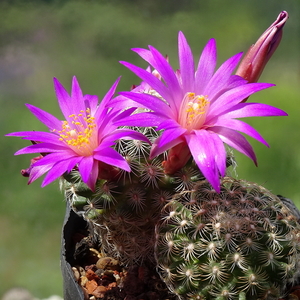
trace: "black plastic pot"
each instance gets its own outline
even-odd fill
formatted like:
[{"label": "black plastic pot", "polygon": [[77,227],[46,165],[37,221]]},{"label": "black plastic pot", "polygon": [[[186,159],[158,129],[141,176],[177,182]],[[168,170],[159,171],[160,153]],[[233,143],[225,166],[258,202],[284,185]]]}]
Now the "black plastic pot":
[{"label": "black plastic pot", "polygon": [[71,265],[74,260],[73,255],[75,248],[74,243],[72,239],[75,233],[87,227],[87,223],[72,210],[67,201],[66,212],[63,227],[62,233],[61,246],[61,268],[63,279],[63,286],[64,300],[83,300],[85,299],[83,291],[75,279],[72,269]]}]

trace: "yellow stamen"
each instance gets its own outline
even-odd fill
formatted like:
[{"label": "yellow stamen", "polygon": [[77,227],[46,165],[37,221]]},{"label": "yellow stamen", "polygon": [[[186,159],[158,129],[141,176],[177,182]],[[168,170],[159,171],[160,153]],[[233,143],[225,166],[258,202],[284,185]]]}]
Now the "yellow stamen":
[{"label": "yellow stamen", "polygon": [[83,156],[87,156],[92,155],[93,151],[97,146],[97,132],[95,129],[97,125],[95,123],[95,118],[90,115],[90,110],[89,108],[85,111],[81,110],[79,114],[72,114],[68,117],[73,120],[71,122],[63,121],[62,125],[62,129],[58,132],[60,137],[59,139],[67,144],[74,151],[79,155]]},{"label": "yellow stamen", "polygon": [[187,103],[187,107],[186,111],[188,114],[187,118],[189,123],[193,122],[194,118],[200,114],[200,115],[205,113],[205,109],[208,103],[207,99],[208,98],[202,95],[201,96],[197,95],[195,97],[195,93],[188,93],[187,97],[188,97],[190,101]]},{"label": "yellow stamen", "polygon": [[184,97],[180,111],[180,122],[183,127],[190,129],[200,129],[203,124],[205,120],[207,110],[210,102],[208,100],[208,96],[200,95],[195,95],[195,93],[189,92],[184,96]]}]

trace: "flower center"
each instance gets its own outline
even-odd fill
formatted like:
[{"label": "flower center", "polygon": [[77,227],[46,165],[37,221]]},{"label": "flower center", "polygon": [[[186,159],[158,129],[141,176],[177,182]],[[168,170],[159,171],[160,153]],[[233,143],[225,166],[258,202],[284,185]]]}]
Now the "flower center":
[{"label": "flower center", "polygon": [[58,131],[60,137],[59,139],[64,142],[76,153],[81,156],[88,156],[92,155],[94,149],[98,146],[97,139],[97,132],[96,127],[95,118],[90,115],[90,110],[88,107],[85,111],[81,110],[79,114],[73,114],[69,116],[70,121],[63,121],[62,126],[62,130]]},{"label": "flower center", "polygon": [[179,121],[182,126],[190,130],[195,129],[200,129],[204,123],[205,121],[206,115],[209,105],[208,97],[203,95],[195,95],[195,93],[189,92],[187,93],[186,93],[184,97],[181,105],[180,112]]}]

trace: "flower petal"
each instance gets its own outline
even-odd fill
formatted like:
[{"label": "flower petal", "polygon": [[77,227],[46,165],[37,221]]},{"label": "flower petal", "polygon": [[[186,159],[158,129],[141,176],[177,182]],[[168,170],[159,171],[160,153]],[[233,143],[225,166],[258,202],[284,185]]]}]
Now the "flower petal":
[{"label": "flower petal", "polygon": [[173,119],[166,119],[162,121],[156,129],[159,130],[165,129],[169,129],[176,128],[180,126],[177,121],[176,121]]},{"label": "flower petal", "polygon": [[87,183],[88,180],[90,175],[91,175],[92,167],[94,162],[93,161],[93,156],[86,156],[88,157],[83,157],[79,164],[78,165],[79,171],[81,175],[83,182]]},{"label": "flower petal", "polygon": [[116,130],[112,133],[104,137],[102,142],[96,150],[97,151],[103,148],[103,144],[109,142],[115,141],[119,139],[123,139],[126,140],[130,139],[139,140],[148,143],[150,143],[149,139],[139,132],[129,129],[119,129],[117,130]]},{"label": "flower petal", "polygon": [[27,154],[34,153],[44,153],[61,152],[65,151],[70,148],[65,147],[67,146],[58,145],[50,143],[37,143],[39,144],[34,144],[21,149],[16,152],[15,155]]},{"label": "flower petal", "polygon": [[204,95],[209,95],[211,101],[214,101],[215,96],[220,90],[225,89],[232,73],[233,72],[242,56],[242,53],[239,53],[230,58],[222,64],[212,77],[204,91]]},{"label": "flower petal", "polygon": [[202,173],[210,183],[217,192],[220,192],[220,184],[219,173],[218,168],[216,164],[214,154],[215,154],[214,147],[215,144],[211,138],[212,133],[202,130],[197,132],[197,134],[190,134],[185,136],[188,145],[192,155],[195,161]]},{"label": "flower petal", "polygon": [[101,102],[99,107],[99,111],[101,111],[110,104],[112,105],[111,99],[112,99],[117,87],[119,82],[121,78],[122,77],[119,77],[110,88],[103,98]]},{"label": "flower petal", "polygon": [[91,170],[90,175],[86,183],[89,188],[93,191],[95,191],[95,184],[98,178],[99,170],[99,166],[98,161],[93,161],[92,169]]},{"label": "flower petal", "polygon": [[257,159],[252,147],[243,135],[234,130],[228,128],[220,127],[216,127],[210,128],[210,130],[218,134],[222,141],[247,156],[254,161],[255,165],[257,165]]},{"label": "flower petal", "polygon": [[63,161],[59,161],[52,166],[50,170],[49,170],[42,183],[42,187],[43,187],[49,184],[60,177],[61,176],[67,171],[69,164],[69,160],[61,160]]},{"label": "flower petal", "polygon": [[80,87],[77,79],[76,76],[73,76],[72,84],[71,97],[71,98],[75,98],[79,100],[83,99],[83,95],[82,91]]},{"label": "flower petal", "polygon": [[145,49],[141,48],[132,48],[131,50],[135,52],[142,58],[151,65],[155,65],[155,61],[152,54],[150,50]]},{"label": "flower petal", "polygon": [[167,116],[170,117],[174,116],[170,107],[167,103],[156,97],[152,95],[146,94],[142,94],[130,92],[120,92],[120,95],[124,96],[135,101],[135,102],[140,103],[145,107],[151,110],[161,112],[159,113]]},{"label": "flower petal", "polygon": [[[229,78],[226,90],[228,90],[242,85],[246,85],[248,83],[245,79],[241,77],[236,75],[233,75]],[[221,95],[224,91],[224,89],[222,89],[220,95],[218,95],[218,92],[215,97],[217,97]]]},{"label": "flower petal", "polygon": [[158,146],[160,143],[161,136],[160,135],[153,143],[151,149],[149,158],[152,159],[157,156],[168,150],[177,145],[180,143],[184,142],[184,140],[182,136],[177,137],[179,138],[173,139],[168,143],[167,143],[162,146]]},{"label": "flower petal", "polygon": [[47,172],[52,168],[53,164],[47,164],[49,165],[33,166],[30,172],[28,183],[29,184],[31,183],[40,177]]},{"label": "flower petal", "polygon": [[123,118],[115,122],[114,124],[118,126],[134,126],[149,127],[158,126],[162,121],[166,119],[164,116],[161,116],[155,113],[150,112],[148,113],[140,113],[129,116],[127,118]]},{"label": "flower petal", "polygon": [[56,117],[45,111],[44,111],[41,109],[29,104],[25,104],[30,111],[34,114],[36,118],[46,125],[50,130],[57,129],[61,129],[62,123],[61,121],[56,118]]},{"label": "flower petal", "polygon": [[5,135],[7,136],[11,136],[22,137],[22,139],[31,140],[37,142],[47,142],[53,144],[59,145],[63,145],[65,144],[61,141],[59,139],[58,135],[57,135],[53,133],[36,131],[24,131],[22,132],[16,132],[8,134]]},{"label": "flower petal", "polygon": [[195,69],[193,55],[189,45],[188,44],[186,39],[182,32],[179,32],[178,41],[178,46],[179,60],[180,70],[182,82],[182,86],[183,94],[194,90],[194,86],[195,78],[194,80],[195,73]]},{"label": "flower petal", "polygon": [[96,111],[97,111],[98,105],[98,96],[94,95],[85,95],[84,97],[85,109],[90,108],[91,112],[91,115],[94,116]]},{"label": "flower petal", "polygon": [[239,120],[231,119],[229,119],[227,115],[222,115],[224,116],[219,117],[217,121],[214,124],[214,126],[220,126],[225,127],[242,132],[248,135],[257,140],[268,147],[269,147],[268,143],[265,140],[255,129],[248,124]]},{"label": "flower petal", "polygon": [[239,103],[239,104],[231,108],[231,111],[227,112],[226,113],[227,116],[231,118],[255,117],[256,116],[287,116],[288,114],[282,110],[278,108],[266,104],[256,103]]},{"label": "flower petal", "polygon": [[195,90],[196,94],[200,95],[203,94],[203,91],[212,77],[216,66],[217,58],[217,54],[216,43],[214,39],[211,39],[206,45],[200,57],[197,69],[195,76]]},{"label": "flower petal", "polygon": [[[132,108],[147,108],[142,104],[137,102],[122,95],[118,95],[112,100],[110,104],[117,110],[122,110]],[[119,92],[122,93],[124,92]],[[133,93],[132,91],[131,93]]]},{"label": "flower petal", "polygon": [[[221,176],[225,176],[226,172],[226,150],[224,146],[224,144],[220,137],[216,134],[213,133],[209,131],[207,132],[210,133],[209,137],[212,143],[212,146],[211,146],[214,152],[214,159],[219,171],[221,175]],[[201,136],[203,130],[197,131],[199,130],[196,130],[194,131],[197,136],[200,134]]]},{"label": "flower petal", "polygon": [[46,155],[41,159],[34,163],[34,166],[50,165],[52,166],[56,163],[60,161],[67,160],[75,157],[77,156],[73,153],[68,153],[67,155],[65,152],[63,156],[61,152],[55,152]]},{"label": "flower petal", "polygon": [[72,109],[72,113],[77,114],[82,110],[85,111],[86,109],[84,102],[84,99],[83,94],[76,77],[74,75],[72,82],[71,98],[72,100],[72,107],[69,107]]},{"label": "flower petal", "polygon": [[53,79],[54,83],[54,87],[57,99],[58,99],[59,106],[66,120],[68,120],[70,115],[73,113],[72,104],[72,100],[68,93],[61,83],[55,78]]},{"label": "flower petal", "polygon": [[[116,122],[123,120],[125,118],[129,117],[134,114],[134,113],[137,109],[136,107],[132,107],[121,111],[120,111],[113,113],[114,112],[110,112],[106,115],[109,116],[109,121],[111,122],[107,122],[107,120],[105,120],[106,123],[102,125],[104,125],[106,124],[106,126],[102,128],[110,128],[106,130],[112,131],[116,129],[119,125],[116,125]],[[122,125],[125,126],[129,126],[126,124]],[[107,119],[107,118],[108,117],[104,118]]]},{"label": "flower petal", "polygon": [[[249,83],[249,84],[241,86],[239,86],[228,91],[227,91],[223,94],[215,101],[211,104],[209,111],[209,116],[213,115],[212,116],[220,115],[223,113],[231,111],[232,107],[236,105],[249,96],[254,93],[270,87],[274,86],[273,84],[263,83]],[[208,116],[207,121],[208,122],[209,122],[209,118]]]},{"label": "flower petal", "polygon": [[166,99],[170,98],[170,93],[167,87],[156,77],[151,73],[139,67],[138,67],[126,62],[120,61],[121,65],[122,64],[134,73],[144,81],[148,83],[151,87],[152,89],[156,90],[159,95],[161,95],[162,98]]},{"label": "flower petal", "polygon": [[[164,56],[157,50],[153,47],[149,45],[149,48],[155,60],[156,64],[153,66],[163,78],[168,88],[169,94],[170,92],[171,97],[168,98],[168,101],[171,106],[174,106],[173,109],[176,110],[178,105],[180,104],[175,100],[181,100],[183,96],[183,93],[181,89],[179,84],[178,79],[174,71]],[[161,96],[165,99],[167,99],[162,94]]]},{"label": "flower petal", "polygon": [[73,169],[82,159],[82,157],[80,156],[75,156],[73,157],[69,157],[68,160],[68,164],[66,170],[66,172],[70,173]]},{"label": "flower petal", "polygon": [[184,134],[187,130],[188,129],[183,128],[178,126],[177,128],[166,129],[162,134],[160,137],[158,145],[158,147],[164,147],[164,145],[168,144],[173,140],[178,138]]},{"label": "flower petal", "polygon": [[130,168],[128,164],[124,158],[115,150],[111,148],[102,149],[102,150],[98,152],[95,151],[94,156],[94,158],[98,160],[106,163],[120,168],[124,170],[129,172],[130,170]]}]

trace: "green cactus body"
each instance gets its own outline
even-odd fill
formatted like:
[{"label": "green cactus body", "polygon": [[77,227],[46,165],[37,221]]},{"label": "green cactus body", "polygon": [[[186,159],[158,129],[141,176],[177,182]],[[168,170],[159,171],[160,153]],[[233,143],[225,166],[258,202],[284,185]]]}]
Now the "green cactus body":
[{"label": "green cactus body", "polygon": [[280,199],[258,185],[225,177],[222,184],[221,194],[217,194],[206,181],[198,182],[191,191],[178,193],[165,207],[162,212],[161,218],[156,228],[156,235],[157,239],[155,253],[161,276],[171,290],[182,299],[214,299],[218,300],[233,299],[278,299],[283,296],[284,290],[287,285],[295,283],[299,276],[300,241],[300,227],[295,217]]}]

